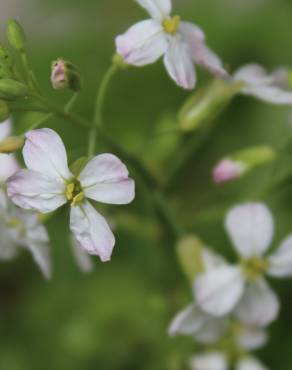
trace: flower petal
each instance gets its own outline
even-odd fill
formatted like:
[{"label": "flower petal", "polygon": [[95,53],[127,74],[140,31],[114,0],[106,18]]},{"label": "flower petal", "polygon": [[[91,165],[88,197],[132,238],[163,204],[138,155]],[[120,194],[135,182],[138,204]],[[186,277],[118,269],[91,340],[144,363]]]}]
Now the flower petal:
[{"label": "flower petal", "polygon": [[252,325],[260,327],[265,326],[269,324],[277,318],[280,306],[278,299],[275,293],[273,292],[264,279],[259,279],[254,283],[250,283],[247,287],[245,292],[238,304],[235,311],[236,316],[244,323],[248,325]]},{"label": "flower petal", "polygon": [[205,42],[205,36],[202,30],[197,26],[191,23],[187,22],[182,22],[180,26],[180,32],[183,37],[184,41],[188,44],[192,57],[195,63],[201,66],[206,69],[211,73],[221,78],[227,78],[228,74],[225,70],[222,62],[218,56],[212,51],[208,48]]},{"label": "flower petal", "polygon": [[12,124],[10,119],[7,119],[7,120],[1,123],[0,124],[0,141],[2,141],[7,138],[11,134],[12,130]]},{"label": "flower petal", "polygon": [[15,204],[22,208],[34,210],[43,213],[48,213],[55,210],[67,202],[65,195],[65,184],[59,183],[31,170],[21,170],[8,179],[7,186],[8,195]]},{"label": "flower petal", "polygon": [[51,279],[52,275],[52,273],[51,258],[49,245],[45,243],[40,243],[33,242],[35,243],[30,243],[27,248],[28,248],[32,255],[34,260],[38,266],[40,270],[46,279]]},{"label": "flower petal", "polygon": [[77,265],[80,269],[82,272],[87,273],[91,272],[94,268],[94,265],[92,260],[90,256],[79,244],[73,235],[72,234],[71,241],[71,247],[73,256]]},{"label": "flower petal", "polygon": [[253,86],[265,85],[269,84],[273,82],[273,78],[271,78],[263,67],[257,64],[248,64],[241,67],[235,72],[233,76],[233,80],[246,83],[248,85],[255,85]]},{"label": "flower petal", "polygon": [[206,318],[204,323],[198,332],[194,335],[194,339],[199,343],[204,344],[211,344],[217,342],[224,334],[225,333],[228,326],[229,321],[227,317],[216,317],[209,315],[205,314],[205,318]]},{"label": "flower petal", "polygon": [[153,63],[161,57],[165,52],[168,45],[167,38],[161,24],[154,20],[146,20],[136,24],[129,29],[125,34],[121,35],[116,38],[116,45],[117,53],[122,56],[126,63],[136,66],[144,66]]},{"label": "flower petal", "polygon": [[227,360],[223,354],[219,352],[207,352],[207,353],[200,355],[195,356],[191,358],[190,363],[190,369],[193,370],[226,370],[228,369],[228,365]]},{"label": "flower petal", "polygon": [[167,16],[170,15],[172,7],[171,4],[171,0],[135,0],[144,8],[145,8],[152,18],[155,18],[162,19]]},{"label": "flower petal", "polygon": [[265,102],[278,105],[291,105],[292,103],[292,92],[290,91],[286,91],[278,87],[274,86],[249,86],[251,87],[246,87],[242,88],[241,92],[244,94],[253,96]]},{"label": "flower petal", "polygon": [[236,370],[268,370],[268,368],[266,367],[259,361],[253,357],[247,357],[240,360],[236,367]]},{"label": "flower petal", "polygon": [[0,182],[4,182],[11,176],[17,172],[20,168],[20,167],[14,155],[10,154],[0,154]]},{"label": "flower petal", "polygon": [[206,317],[209,318],[209,315],[205,314],[196,304],[191,304],[178,313],[172,321],[169,328],[169,335],[173,336],[178,335],[192,335],[196,333],[203,325],[206,320]]},{"label": "flower petal", "polygon": [[268,263],[269,261],[269,266],[268,273],[270,276],[279,277],[288,277],[292,276],[292,235],[289,235],[281,244],[277,251],[269,258]]},{"label": "flower petal", "polygon": [[0,260],[7,261],[11,260],[12,259],[16,256],[19,249],[17,245],[14,242],[12,238],[7,230],[7,226],[1,222],[0,223],[0,233],[1,237],[0,246]]},{"label": "flower petal", "polygon": [[86,196],[87,197],[100,202],[111,204],[128,204],[134,199],[135,193],[135,185],[133,180],[129,178],[129,174],[125,165],[115,156],[111,154],[101,154],[92,159],[86,166],[80,174],[79,179]]},{"label": "flower petal", "polygon": [[185,89],[194,89],[196,82],[196,75],[194,66],[192,60],[191,54],[187,44],[183,42],[179,37],[171,37],[169,40],[169,45],[164,58],[164,64],[171,78],[180,86]]},{"label": "flower petal", "polygon": [[272,240],[274,229],[273,218],[268,208],[263,203],[245,203],[247,204],[240,205],[233,208],[228,212],[225,221],[225,227],[235,247],[240,255],[245,258],[249,258],[253,256],[261,256],[266,251]]},{"label": "flower petal", "polygon": [[202,260],[204,264],[204,267],[205,271],[211,271],[218,267],[221,267],[226,265],[226,262],[223,257],[222,257],[209,248],[205,247],[202,251]]},{"label": "flower petal", "polygon": [[115,239],[106,221],[87,200],[81,206],[71,207],[70,224],[70,228],[81,247],[90,254],[100,256],[101,261],[105,262],[110,260],[113,248],[115,243]]},{"label": "flower petal", "polygon": [[239,331],[238,335],[237,336],[238,345],[242,348],[248,350],[255,350],[260,348],[264,346],[268,339],[268,336],[266,331],[260,328],[255,327],[251,326],[242,326]]},{"label": "flower petal", "polygon": [[198,303],[202,309],[211,315],[218,316],[222,316],[232,311],[243,293],[245,281],[240,268],[226,265],[227,266],[222,266],[201,275],[196,279],[194,286],[195,295]]},{"label": "flower petal", "polygon": [[44,129],[29,131],[26,135],[26,141],[23,150],[23,155],[26,166],[31,170],[38,172],[52,179],[57,179],[61,182],[71,179],[73,176],[68,168],[66,151],[63,143],[59,135],[54,131],[45,127]]}]

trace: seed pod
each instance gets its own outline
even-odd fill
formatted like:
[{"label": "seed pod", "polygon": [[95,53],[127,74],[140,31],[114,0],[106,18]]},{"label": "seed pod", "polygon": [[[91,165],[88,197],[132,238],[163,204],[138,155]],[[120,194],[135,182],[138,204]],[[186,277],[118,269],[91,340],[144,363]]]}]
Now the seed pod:
[{"label": "seed pod", "polygon": [[5,78],[7,79],[1,79],[0,82],[0,99],[7,100],[14,100],[18,98],[24,97],[28,95],[28,88],[23,84],[17,81],[11,79]]},{"label": "seed pod", "polygon": [[8,106],[6,102],[2,100],[0,100],[0,123],[8,119],[10,115],[9,107]]}]

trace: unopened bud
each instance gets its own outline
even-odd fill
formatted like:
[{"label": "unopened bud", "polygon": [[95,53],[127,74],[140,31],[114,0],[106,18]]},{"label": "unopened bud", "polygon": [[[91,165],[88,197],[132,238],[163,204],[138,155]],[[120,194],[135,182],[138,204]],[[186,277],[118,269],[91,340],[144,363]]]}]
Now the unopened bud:
[{"label": "unopened bud", "polygon": [[181,109],[178,116],[180,128],[184,131],[191,131],[197,129],[204,124],[214,120],[240,90],[241,84],[223,80],[216,79],[204,88],[198,91],[188,99]]},{"label": "unopened bud", "polygon": [[0,101],[0,123],[3,122],[9,118],[10,114],[9,108],[7,103],[5,101],[1,100]]},{"label": "unopened bud", "polygon": [[10,20],[8,23],[7,31],[7,35],[10,45],[15,49],[21,52],[25,50],[26,39],[24,31],[21,25],[15,20]]},{"label": "unopened bud", "polygon": [[238,179],[257,167],[273,161],[276,157],[276,153],[274,149],[268,146],[259,146],[245,149],[235,152],[224,158],[216,165],[213,171],[213,181],[218,184],[227,182],[232,181]]},{"label": "unopened bud", "polygon": [[8,78],[4,79],[0,79],[0,99],[9,100],[13,100],[19,98],[24,97],[28,95],[28,88],[23,84],[19,82],[12,79],[6,79]]},{"label": "unopened bud", "polygon": [[6,65],[8,67],[12,67],[12,59],[9,52],[4,46],[0,45],[0,65]]},{"label": "unopened bud", "polygon": [[60,59],[52,63],[51,82],[54,89],[70,89],[74,91],[79,91],[81,88],[81,79],[80,74],[77,68],[70,62]]},{"label": "unopened bud", "polygon": [[7,154],[12,153],[23,147],[24,143],[24,138],[21,136],[11,136],[6,139],[0,142],[0,153],[5,153]]},{"label": "unopened bud", "polygon": [[202,253],[204,248],[204,244],[202,242],[197,236],[193,235],[187,235],[178,242],[177,249],[177,253],[180,263],[185,274],[191,282],[199,274],[203,272],[205,268],[204,265],[203,257]]}]

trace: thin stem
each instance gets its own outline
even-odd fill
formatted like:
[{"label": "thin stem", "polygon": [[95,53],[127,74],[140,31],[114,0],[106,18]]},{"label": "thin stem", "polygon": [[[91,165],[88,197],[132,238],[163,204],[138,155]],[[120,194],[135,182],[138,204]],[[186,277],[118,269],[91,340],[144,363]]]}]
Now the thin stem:
[{"label": "thin stem", "polygon": [[26,131],[30,131],[35,129],[42,125],[52,118],[54,117],[54,113],[50,113],[42,117],[31,125]]},{"label": "thin stem", "polygon": [[75,104],[79,96],[79,92],[75,92],[65,106],[64,109],[65,112],[70,112]]},{"label": "thin stem", "polygon": [[94,123],[91,132],[89,133],[88,156],[93,156],[95,149],[98,130],[103,126],[103,120],[102,111],[107,90],[109,86],[111,80],[119,68],[118,64],[112,64],[106,73],[102,81],[99,89],[97,95],[95,106],[94,119]]},{"label": "thin stem", "polygon": [[24,69],[26,73],[26,81],[32,90],[38,93],[40,93],[40,88],[36,78],[33,71],[31,69],[29,65],[29,64],[26,52],[24,51],[22,52],[21,53],[21,59]]}]

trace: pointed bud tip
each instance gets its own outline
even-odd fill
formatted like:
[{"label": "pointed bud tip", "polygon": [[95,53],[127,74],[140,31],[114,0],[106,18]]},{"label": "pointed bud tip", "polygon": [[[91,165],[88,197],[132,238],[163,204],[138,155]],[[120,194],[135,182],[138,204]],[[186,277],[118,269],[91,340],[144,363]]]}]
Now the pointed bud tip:
[{"label": "pointed bud tip", "polygon": [[11,46],[16,50],[23,52],[25,49],[26,40],[25,33],[22,27],[18,21],[14,19],[8,21],[7,32],[7,34],[8,40]]},{"label": "pointed bud tip", "polygon": [[242,162],[237,162],[231,159],[227,158],[228,159],[224,159],[218,163],[215,167],[213,171],[213,179],[214,183],[219,184],[220,184],[232,181],[238,179],[244,172],[246,167],[244,163]]}]

